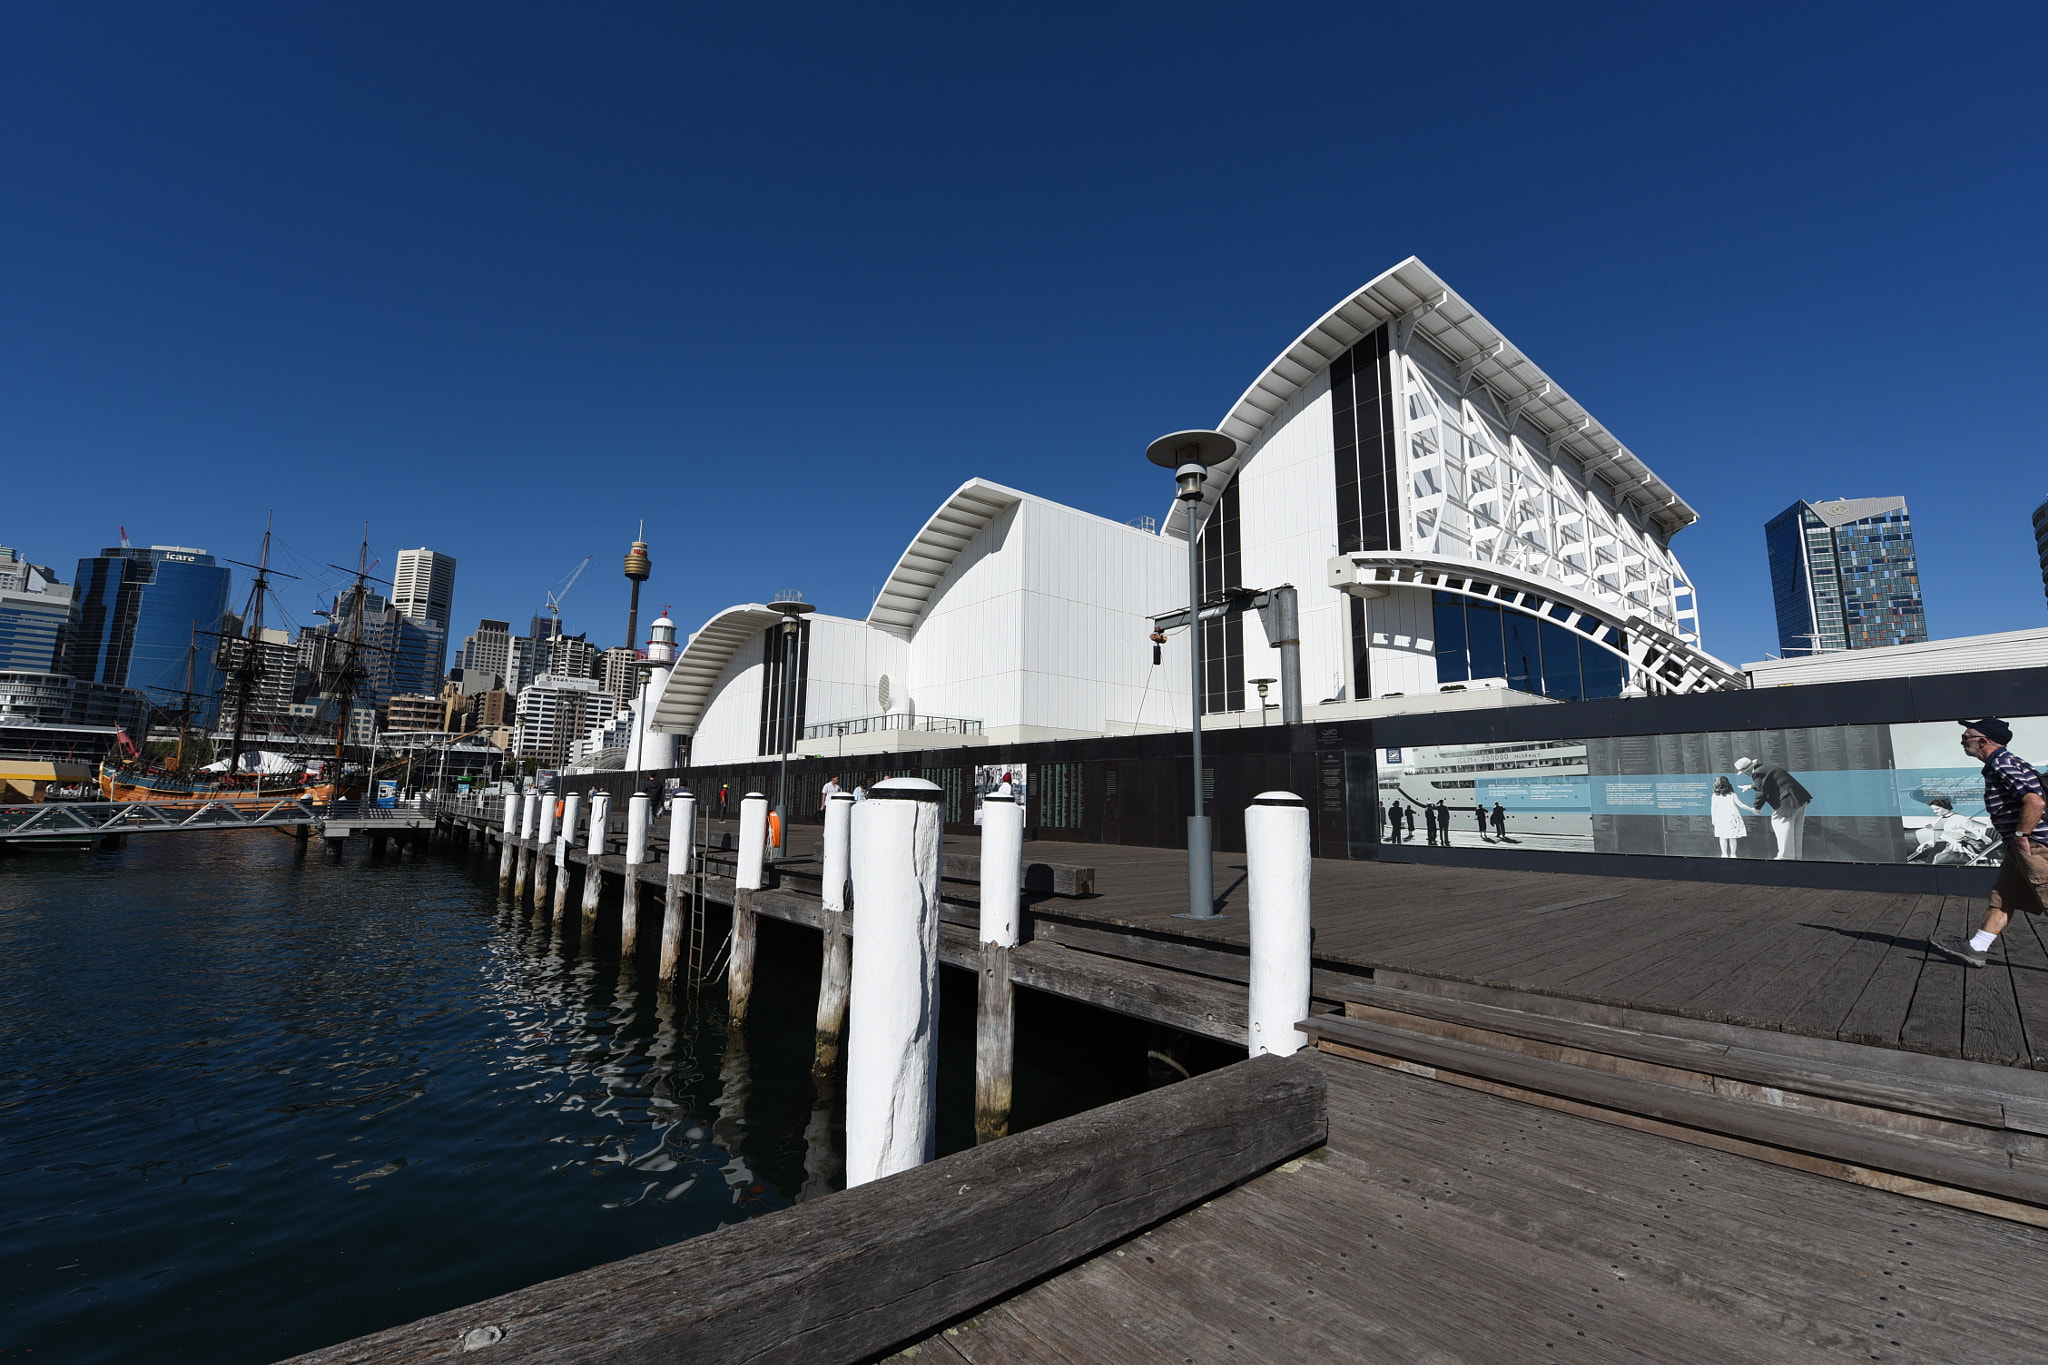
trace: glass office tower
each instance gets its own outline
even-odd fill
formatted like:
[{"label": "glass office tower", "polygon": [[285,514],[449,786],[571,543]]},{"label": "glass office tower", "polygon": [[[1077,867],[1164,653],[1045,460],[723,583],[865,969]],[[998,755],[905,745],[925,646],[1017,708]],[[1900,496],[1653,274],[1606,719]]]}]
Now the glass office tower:
[{"label": "glass office tower", "polygon": [[1811,503],[1799,501],[1765,526],[1781,653],[1790,656],[1926,641],[1928,637],[1909,513],[1904,498],[1862,498]]},{"label": "glass office tower", "polygon": [[2042,572],[2044,591],[2048,591],[2048,500],[2044,500],[2032,512],[2032,519],[2038,558]]},{"label": "glass office tower", "polygon": [[230,571],[205,551],[174,546],[116,547],[79,561],[73,591],[78,613],[65,671],[77,678],[140,689],[161,712],[176,712],[183,706],[189,653],[192,658],[193,723],[210,727],[217,718],[222,676],[217,666],[217,642],[200,633],[196,653],[191,652],[195,632],[218,631],[229,605]]}]

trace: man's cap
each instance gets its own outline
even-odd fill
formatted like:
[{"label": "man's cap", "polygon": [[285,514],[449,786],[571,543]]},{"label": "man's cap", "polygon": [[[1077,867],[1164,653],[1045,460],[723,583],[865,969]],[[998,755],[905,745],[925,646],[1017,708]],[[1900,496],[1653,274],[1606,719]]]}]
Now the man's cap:
[{"label": "man's cap", "polygon": [[1995,717],[1989,717],[1979,720],[1960,722],[1969,730],[1973,730],[2001,745],[2009,744],[2013,735],[2011,727],[2004,721]]}]

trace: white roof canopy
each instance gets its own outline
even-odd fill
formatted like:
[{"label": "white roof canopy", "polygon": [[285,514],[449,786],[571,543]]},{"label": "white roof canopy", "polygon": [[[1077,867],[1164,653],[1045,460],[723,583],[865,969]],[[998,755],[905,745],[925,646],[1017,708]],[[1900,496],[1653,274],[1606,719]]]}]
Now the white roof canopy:
[{"label": "white roof canopy", "polygon": [[679,653],[665,688],[653,708],[649,728],[658,733],[693,735],[719,678],[740,646],[782,620],[782,614],[766,604],[746,604],[723,609],[694,634]]},{"label": "white roof canopy", "polygon": [[[1491,392],[1503,414],[1517,415],[1537,429],[1549,451],[1570,454],[1591,475],[1597,474],[1668,536],[1697,520],[1697,513],[1589,413],[1421,261],[1412,256],[1355,292],[1325,315],[1274,360],[1237,401],[1216,428],[1250,449],[1277,412],[1344,351],[1385,323],[1395,323],[1397,343],[1405,350],[1415,334],[1425,338],[1456,365],[1461,376]],[[1202,503],[1204,517],[1242,461],[1242,456],[1214,466]],[[1186,504],[1176,502],[1166,524],[1165,533],[1186,537]]]},{"label": "white roof canopy", "polygon": [[878,595],[867,620],[871,624],[908,637],[957,558],[974,537],[1007,508],[1023,502],[1025,494],[976,477],[963,484],[935,511],[905,550]]}]

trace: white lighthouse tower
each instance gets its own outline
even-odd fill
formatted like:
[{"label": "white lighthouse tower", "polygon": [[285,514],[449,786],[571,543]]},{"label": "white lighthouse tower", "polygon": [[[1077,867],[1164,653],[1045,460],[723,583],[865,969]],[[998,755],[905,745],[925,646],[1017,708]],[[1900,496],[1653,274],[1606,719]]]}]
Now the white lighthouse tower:
[{"label": "white lighthouse tower", "polygon": [[652,624],[645,652],[648,676],[635,701],[634,745],[638,756],[628,765],[639,770],[659,770],[673,767],[675,762],[675,737],[649,729],[653,711],[664,693],[676,659],[676,625],[665,612]]}]

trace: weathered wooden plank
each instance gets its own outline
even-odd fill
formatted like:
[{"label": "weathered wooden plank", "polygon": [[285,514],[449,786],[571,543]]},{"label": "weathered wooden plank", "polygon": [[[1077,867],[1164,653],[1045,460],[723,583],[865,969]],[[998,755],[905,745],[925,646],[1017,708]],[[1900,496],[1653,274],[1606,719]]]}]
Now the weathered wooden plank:
[{"label": "weathered wooden plank", "polygon": [[1782,1030],[1835,1037],[1841,1026],[1913,914],[1919,898],[1911,896],[1883,897],[1866,920],[1836,926],[1834,931],[1851,939],[1849,949],[1815,979],[1812,990],[1780,1021]]},{"label": "weathered wooden plank", "polygon": [[2007,968],[2011,973],[2027,1048],[2028,1064],[2038,1068],[2048,1066],[2048,943],[2043,943],[2043,931],[2048,928],[2048,917],[2023,914],[2005,931]]},{"label": "weathered wooden plank", "polygon": [[[1925,949],[1926,962],[1916,981],[1912,999],[1898,1037],[1898,1046],[1948,1057],[1962,1057],[1963,1009],[1965,974],[1975,970],[1945,958],[1930,947]],[[1933,929],[1939,933],[1970,933],[1976,929],[1980,908],[1975,902],[1946,896]]]},{"label": "weathered wooden plank", "polygon": [[1322,1072],[1304,1060],[1261,1057],[942,1159],[923,1167],[642,1255],[295,1358],[299,1365],[440,1360],[462,1350],[465,1341],[490,1338],[476,1358],[548,1362],[854,1362],[908,1341],[1290,1157],[1321,1145],[1327,1136]]},{"label": "weathered wooden plank", "polygon": [[1972,1060],[2009,1066],[2028,1066],[2030,1061],[2013,980],[2015,974],[2004,942],[2014,928],[2025,932],[2025,924],[2012,924],[1992,950],[1987,968],[1968,971],[1964,983],[1962,1054]]},{"label": "weathered wooden plank", "polygon": [[[1018,984],[1244,1047],[1247,1035],[1247,1004],[1245,987],[1139,963],[1113,959],[1047,942],[1021,944],[1011,955],[1012,979]],[[979,967],[978,945],[961,952],[959,965]],[[944,953],[949,926],[942,930],[942,961]]]},{"label": "weathered wooden plank", "polygon": [[1927,938],[1933,931],[1947,897],[1916,896],[1913,910],[1894,935],[1894,940],[1838,1029],[1836,1036],[1845,1041],[1896,1048],[1921,974],[1927,964]]},{"label": "weathered wooden plank", "polygon": [[1246,984],[1249,978],[1249,952],[1145,935],[1135,931],[1106,930],[1034,916],[1032,930],[1032,941],[1054,943],[1080,950]]}]

